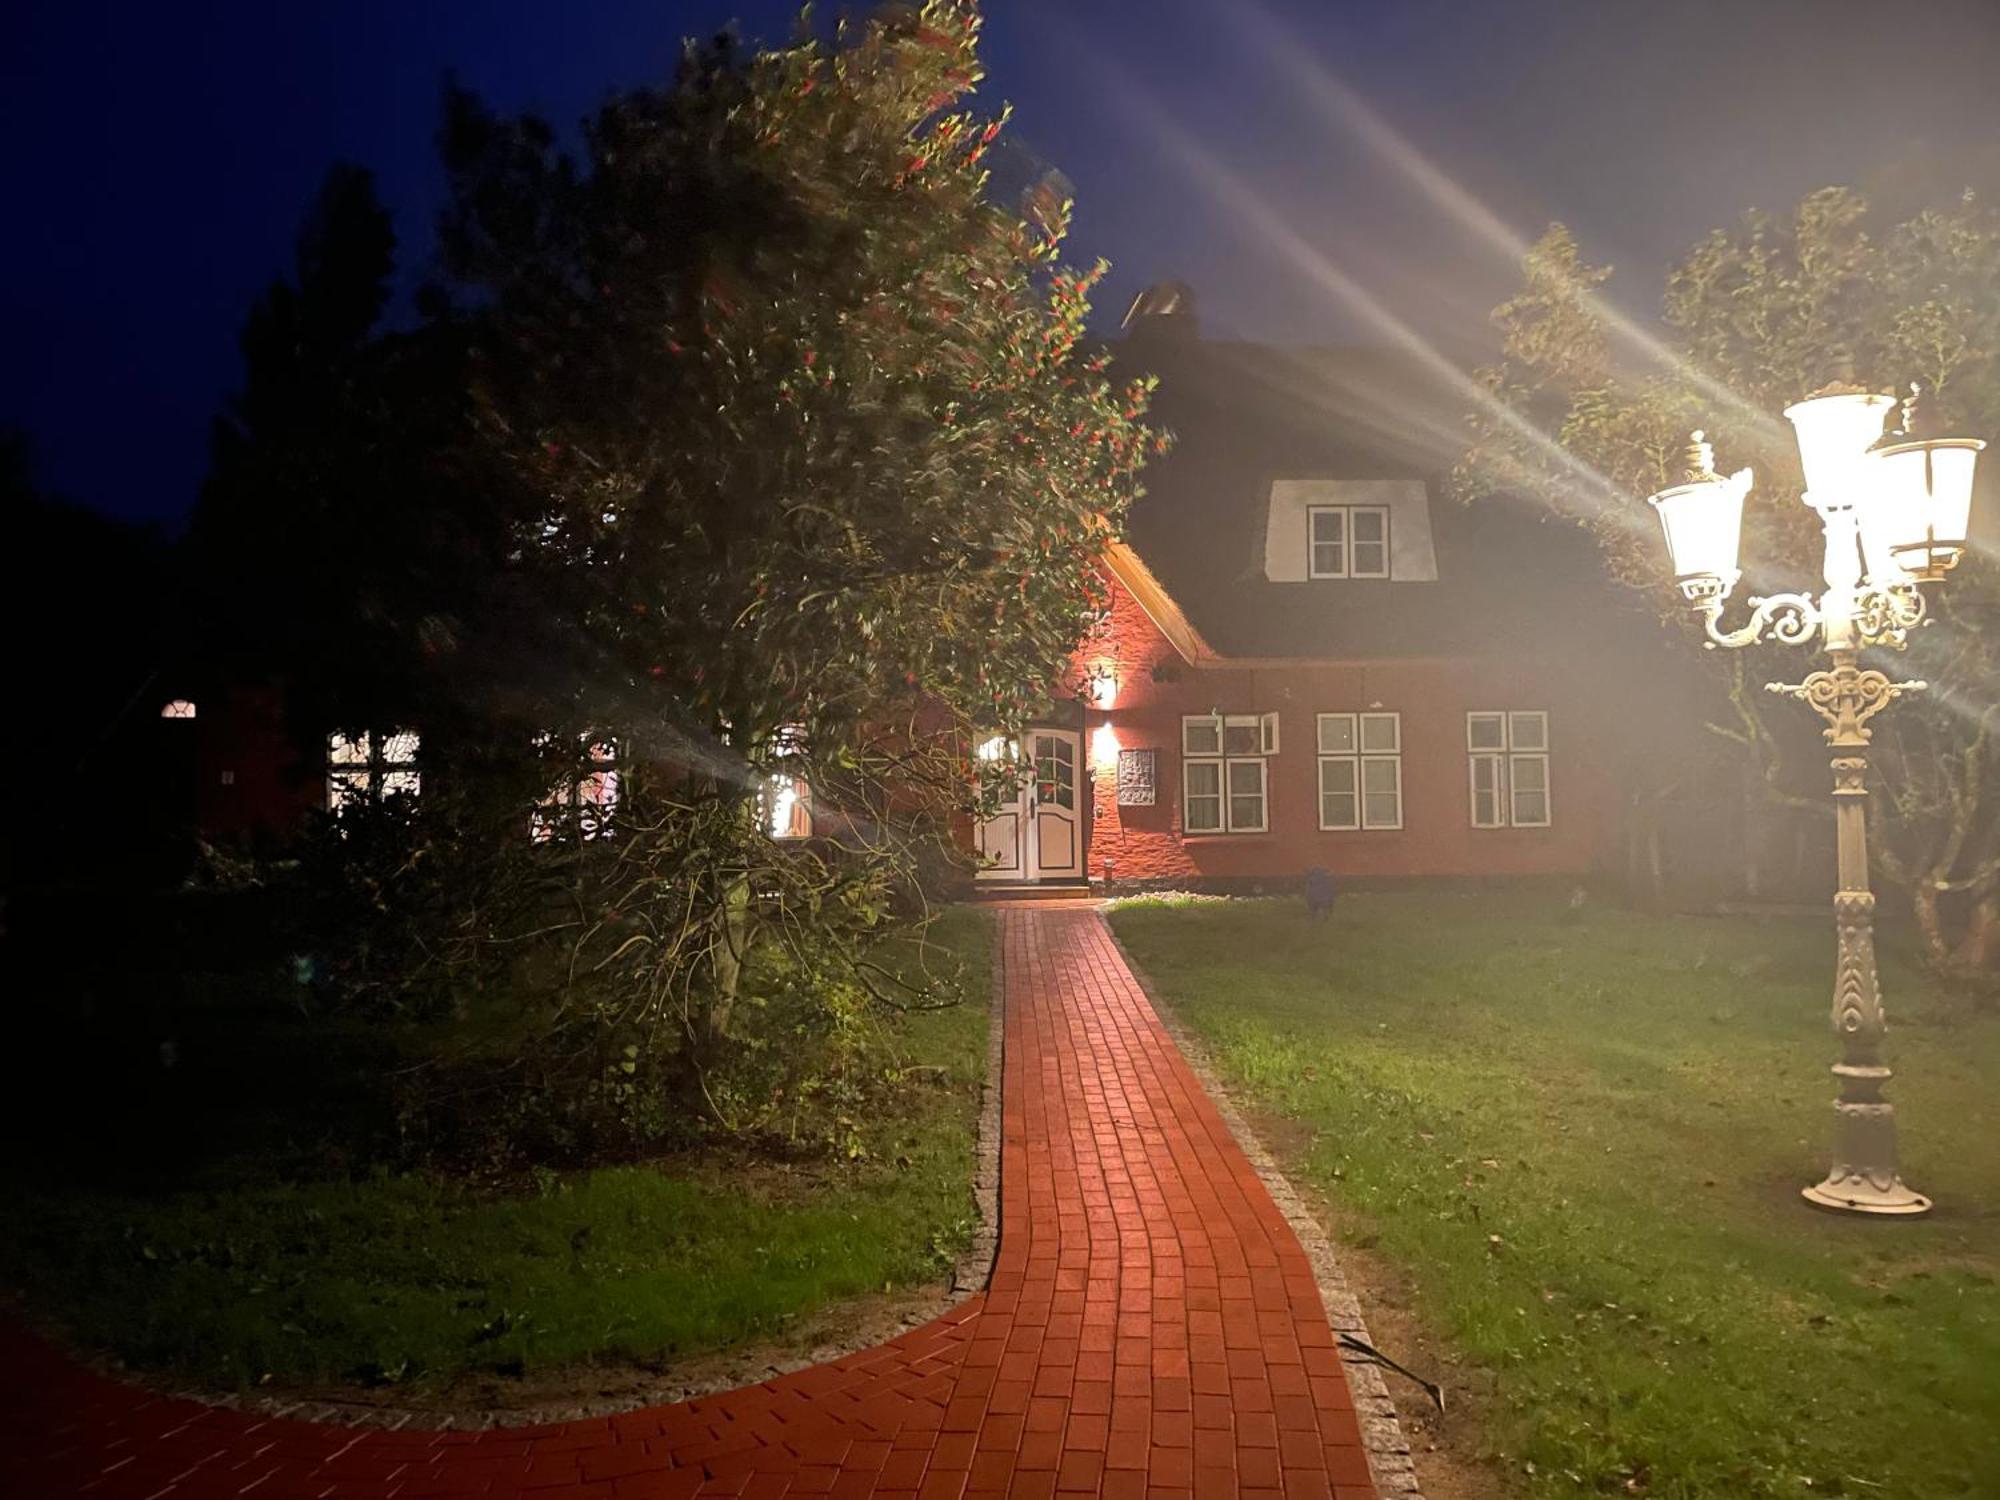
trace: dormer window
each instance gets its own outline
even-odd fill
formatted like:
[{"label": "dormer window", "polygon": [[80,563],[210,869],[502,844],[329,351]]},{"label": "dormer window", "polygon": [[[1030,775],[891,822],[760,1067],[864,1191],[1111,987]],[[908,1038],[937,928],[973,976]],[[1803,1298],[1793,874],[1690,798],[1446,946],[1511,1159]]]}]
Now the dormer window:
[{"label": "dormer window", "polygon": [[1270,481],[1263,551],[1263,577],[1274,584],[1358,579],[1410,583],[1438,581],[1428,490],[1423,480],[1399,478],[1285,478]]},{"label": "dormer window", "polygon": [[1389,507],[1377,505],[1314,505],[1308,509],[1308,576],[1313,579],[1389,579]]}]

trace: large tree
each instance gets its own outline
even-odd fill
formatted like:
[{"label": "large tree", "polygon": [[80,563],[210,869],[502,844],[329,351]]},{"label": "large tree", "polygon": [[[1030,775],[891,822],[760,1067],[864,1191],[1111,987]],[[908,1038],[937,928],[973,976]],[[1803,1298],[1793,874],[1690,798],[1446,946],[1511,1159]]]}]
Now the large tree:
[{"label": "large tree", "polygon": [[239,678],[274,677],[285,684],[290,717],[302,741],[321,741],[330,724],[404,722],[433,699],[433,661],[512,544],[506,490],[464,452],[471,427],[462,330],[448,319],[390,326],[396,238],[368,171],[341,163],[327,173],[298,232],[293,269],[258,298],[241,331],[244,383],[212,427],[210,472],[192,520],[188,547],[204,658]]},{"label": "large tree", "polygon": [[[1459,473],[1465,495],[1527,487],[1553,496],[1600,539],[1609,568],[1667,612],[1675,607],[1662,547],[1642,497],[1680,479],[1691,428],[1705,428],[1727,465],[1753,464],[1758,479],[1745,519],[1744,553],[1753,593],[1812,586],[1819,572],[1820,529],[1800,498],[1803,477],[1782,407],[1838,378],[1889,390],[1918,379],[1954,427],[2000,436],[2000,215],[1974,195],[1883,225],[1855,192],[1833,188],[1810,195],[1787,217],[1756,213],[1703,239],[1669,274],[1662,321],[1635,340],[1598,295],[1609,271],[1586,264],[1569,232],[1556,225],[1528,253],[1523,291],[1496,311],[1503,357],[1485,376],[1495,404],[1475,416],[1476,440]],[[1873,721],[1883,793],[1871,801],[1880,870],[1907,895],[1928,955],[1936,964],[1987,967],[2000,958],[2000,776],[1993,733],[2000,704],[2000,646],[1989,629],[2000,592],[1990,561],[1975,554],[1936,595],[1938,623],[1915,636],[1898,672],[1931,680],[1933,689]],[[1743,747],[1771,801],[1822,810],[1824,766],[1814,722],[1770,701],[1761,684],[1802,674],[1796,650],[1763,648],[1713,654],[1722,707],[1711,727]]]},{"label": "large tree", "polygon": [[[425,299],[433,336],[467,354],[475,436],[453,456],[453,485],[480,494],[509,541],[433,610],[408,610],[426,664],[424,796],[393,867],[370,877],[370,903],[421,921],[392,978],[454,996],[533,983],[550,1068],[624,1099],[677,1077],[724,1124],[753,1124],[774,1095],[728,1072],[744,1055],[781,1053],[780,1036],[845,1025],[867,1004],[908,1002],[870,955],[892,912],[915,895],[993,779],[970,748],[1074,692],[1069,657],[1102,603],[1098,569],[1151,448],[1145,383],[1114,385],[1084,331],[1092,273],[1059,263],[1068,205],[1041,185],[1003,197],[985,166],[1005,121],[964,107],[980,78],[975,8],[936,0],[758,51],[727,38],[689,48],[672,83],[614,96],[571,144],[536,118],[501,118],[454,90],[441,138],[450,184],[439,285]],[[614,750],[626,776],[607,837],[600,812],[535,813],[550,784],[593,784],[592,749]],[[774,839],[772,819],[800,784],[811,801],[812,840]],[[349,865],[365,840],[350,828],[337,853]]]},{"label": "large tree", "polygon": [[0,835],[0,894],[17,896],[83,879],[109,890],[128,875],[151,881],[177,874],[176,812],[152,767],[131,763],[160,704],[149,699],[172,627],[170,551],[157,531],[95,512],[44,491],[35,480],[31,445],[23,433],[0,427],[0,523],[23,572],[31,564],[63,580],[56,588],[10,587],[0,602],[0,655],[18,726],[0,751],[6,784],[15,790],[15,804]]}]

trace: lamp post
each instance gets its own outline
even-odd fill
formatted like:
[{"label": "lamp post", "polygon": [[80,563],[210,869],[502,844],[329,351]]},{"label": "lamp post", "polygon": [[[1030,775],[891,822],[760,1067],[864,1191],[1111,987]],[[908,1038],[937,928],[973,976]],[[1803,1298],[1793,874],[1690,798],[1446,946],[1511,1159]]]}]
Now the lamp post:
[{"label": "lamp post", "polygon": [[1694,433],[1684,482],[1653,495],[1683,597],[1701,619],[1709,647],[1742,648],[1770,638],[1783,644],[1824,646],[1830,664],[1796,684],[1768,683],[1769,691],[1802,700],[1822,717],[1832,756],[1838,871],[1834,907],[1838,947],[1831,1019],[1840,1042],[1832,1167],[1824,1180],[1802,1191],[1808,1201],[1826,1209],[1876,1215],[1921,1215],[1932,1203],[1901,1180],[1893,1109],[1882,1093],[1892,1074],[1883,1059],[1884,1018],[1878,984],[1866,842],[1866,757],[1871,719],[1897,697],[1926,687],[1860,664],[1863,649],[1904,647],[1909,632],[1925,623],[1928,605],[1920,585],[1939,581],[1966,549],[1976,459],[1983,441],[1935,434],[1914,385],[1897,432],[1882,433],[1890,396],[1836,384],[1786,409],[1795,428],[1806,480],[1804,502],[1819,515],[1824,533],[1824,589],[1816,600],[1804,592],[1749,598],[1750,619],[1727,632],[1719,625],[1737,581],[1742,509],[1753,479],[1749,468],[1718,476],[1703,432]]}]

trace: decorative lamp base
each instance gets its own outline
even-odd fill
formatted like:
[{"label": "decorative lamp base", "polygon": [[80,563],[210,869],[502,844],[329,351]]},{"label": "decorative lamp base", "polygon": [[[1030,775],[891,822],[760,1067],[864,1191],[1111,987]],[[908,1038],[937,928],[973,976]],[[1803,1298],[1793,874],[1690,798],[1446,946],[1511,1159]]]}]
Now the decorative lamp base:
[{"label": "decorative lamp base", "polygon": [[1802,1197],[1817,1208],[1835,1212],[1894,1217],[1914,1217],[1929,1213],[1933,1207],[1931,1199],[1909,1188],[1898,1178],[1893,1179],[1887,1188],[1880,1187],[1865,1177],[1831,1177],[1802,1191]]}]

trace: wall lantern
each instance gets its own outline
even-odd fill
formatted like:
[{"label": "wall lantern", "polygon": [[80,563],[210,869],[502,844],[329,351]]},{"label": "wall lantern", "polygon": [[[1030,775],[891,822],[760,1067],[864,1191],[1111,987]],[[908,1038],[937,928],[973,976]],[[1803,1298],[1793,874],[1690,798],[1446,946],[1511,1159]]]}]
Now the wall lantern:
[{"label": "wall lantern", "polygon": [[1093,706],[1100,710],[1109,710],[1115,705],[1119,683],[1114,668],[1107,663],[1092,668],[1086,680],[1087,689]]},{"label": "wall lantern", "polygon": [[1091,762],[1094,769],[1102,771],[1114,768],[1118,762],[1120,743],[1114,727],[1107,723],[1098,726],[1093,732],[1091,740]]}]

